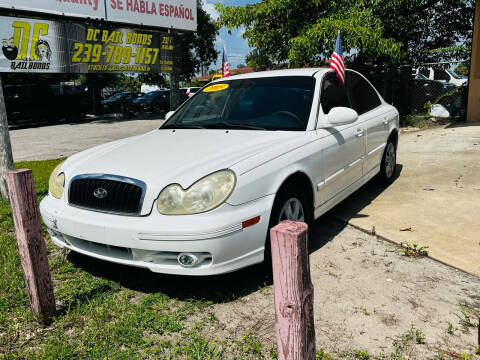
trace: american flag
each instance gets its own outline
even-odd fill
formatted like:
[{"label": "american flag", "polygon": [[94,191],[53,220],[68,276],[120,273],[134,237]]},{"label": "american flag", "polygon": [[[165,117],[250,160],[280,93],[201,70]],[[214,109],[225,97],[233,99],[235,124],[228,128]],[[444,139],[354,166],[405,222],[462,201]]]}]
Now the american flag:
[{"label": "american flag", "polygon": [[222,66],[222,74],[224,78],[227,77],[231,76],[230,75],[229,65],[226,53],[226,49],[224,45],[223,51]]},{"label": "american flag", "polygon": [[342,45],[342,41],[340,36],[340,32],[339,30],[337,37],[334,51],[332,55],[331,63],[330,64],[330,68],[334,70],[339,78],[341,83],[344,84],[345,80],[345,69],[343,52]]}]

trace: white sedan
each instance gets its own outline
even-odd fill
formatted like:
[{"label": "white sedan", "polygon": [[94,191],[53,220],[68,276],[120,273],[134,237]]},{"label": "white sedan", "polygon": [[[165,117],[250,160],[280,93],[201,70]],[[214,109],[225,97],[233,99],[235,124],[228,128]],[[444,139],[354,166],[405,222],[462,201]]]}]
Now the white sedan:
[{"label": "white sedan", "polygon": [[146,134],[113,142],[76,154],[57,167],[51,175],[49,194],[40,204],[42,217],[55,244],[89,256],[117,263],[147,268],[154,272],[189,275],[212,275],[234,271],[263,261],[268,248],[268,230],[285,219],[303,221],[309,224],[359,188],[377,174],[388,182],[394,178],[399,130],[399,115],[396,109],[385,102],[368,81],[359,73],[347,70],[345,86],[340,84],[335,74],[328,69],[298,69],[254,73],[222,79],[206,86],[176,111],[167,115],[168,119],[161,128]]}]

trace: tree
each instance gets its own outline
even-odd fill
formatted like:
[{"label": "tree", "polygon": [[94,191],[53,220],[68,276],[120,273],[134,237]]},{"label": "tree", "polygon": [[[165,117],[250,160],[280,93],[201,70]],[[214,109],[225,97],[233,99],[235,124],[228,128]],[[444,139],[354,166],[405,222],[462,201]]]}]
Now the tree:
[{"label": "tree", "polygon": [[[262,68],[286,65],[290,66],[315,65],[323,62],[332,54],[337,31],[341,31],[344,49],[348,56],[346,61],[362,63],[409,63],[418,62],[422,59],[437,57],[431,50],[459,46],[466,49],[471,41],[471,33],[473,26],[473,0],[346,0],[337,2],[329,0],[263,0],[259,3],[242,6],[226,6],[218,3],[216,7],[220,14],[220,21],[230,29],[242,26],[246,28],[243,36],[254,50],[247,57],[249,65]],[[443,53],[443,58],[460,56],[458,50],[452,54]]]},{"label": "tree", "polygon": [[197,32],[185,32],[179,33],[179,37],[181,56],[181,65],[180,78],[184,81],[189,81],[194,74],[200,71],[202,67],[207,68],[211,64],[217,60],[218,53],[215,49],[215,43],[219,28],[217,24],[203,8],[201,0],[197,0]]},{"label": "tree", "polygon": [[252,47],[256,50],[247,56],[249,64],[258,67],[271,67],[285,63],[290,66],[313,65],[324,61],[331,53],[334,47],[337,31],[341,30],[344,43],[344,50],[347,52],[354,48],[359,49],[367,54],[387,57],[395,60],[401,57],[401,46],[395,40],[384,37],[380,19],[373,16],[372,11],[364,9],[359,1],[350,0],[353,6],[346,6],[344,1],[338,2],[323,0],[287,0],[283,1],[269,0],[262,0],[261,2],[244,6],[226,6],[218,3],[216,7],[220,14],[220,22],[230,28],[244,26],[246,29],[243,36]]},{"label": "tree", "polygon": [[164,87],[162,86],[168,87],[169,83],[165,75],[161,73],[140,73],[138,77],[139,81],[143,84],[152,85],[156,85],[160,87]]},{"label": "tree", "polygon": [[121,89],[125,91],[140,91],[142,83],[139,79],[139,77],[132,74],[118,74],[118,76],[115,80],[115,86],[117,89]]},{"label": "tree", "polygon": [[238,64],[237,67],[237,69],[241,69],[246,67],[246,65],[244,64]]},{"label": "tree", "polygon": [[470,57],[475,7],[475,0],[364,0],[365,8],[371,10],[376,17],[382,19],[385,36],[392,38],[402,44],[402,51],[405,55],[404,62],[412,64],[428,63],[432,62],[462,60]]},{"label": "tree", "polygon": [[466,64],[464,63],[457,66],[454,71],[459,75],[469,75],[469,70],[470,64]]}]

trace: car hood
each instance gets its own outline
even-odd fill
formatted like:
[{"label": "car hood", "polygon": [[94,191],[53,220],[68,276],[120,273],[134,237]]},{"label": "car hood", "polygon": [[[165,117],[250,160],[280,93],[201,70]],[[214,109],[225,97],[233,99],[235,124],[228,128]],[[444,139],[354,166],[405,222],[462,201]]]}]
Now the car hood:
[{"label": "car hood", "polygon": [[[104,174],[115,175],[137,179],[147,183],[147,188],[142,215],[149,213],[155,200],[162,189],[169,184],[176,183],[186,189],[203,177],[219,170],[230,168],[243,161],[268,150],[268,156],[274,157],[276,152],[271,153],[272,148],[279,148],[279,153],[284,152],[290,147],[294,147],[300,137],[304,136],[305,132],[259,131],[237,130],[232,131],[195,129],[181,130],[163,130],[159,129],[146,134],[110,143],[76,154],[67,160],[61,170],[66,174],[66,185],[75,176],[85,174]],[[268,160],[263,157],[259,157],[259,164]]]}]

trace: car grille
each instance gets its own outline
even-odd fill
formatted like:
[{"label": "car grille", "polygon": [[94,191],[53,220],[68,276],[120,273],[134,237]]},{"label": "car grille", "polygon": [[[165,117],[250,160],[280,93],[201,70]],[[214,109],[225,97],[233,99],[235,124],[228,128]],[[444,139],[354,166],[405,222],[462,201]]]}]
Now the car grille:
[{"label": "car grille", "polygon": [[118,180],[113,176],[105,176],[106,178],[94,178],[90,177],[82,178],[74,178],[70,184],[69,195],[69,202],[71,205],[96,211],[135,216],[140,215],[145,189],[145,184],[136,180],[125,178],[120,178],[123,180]]}]

